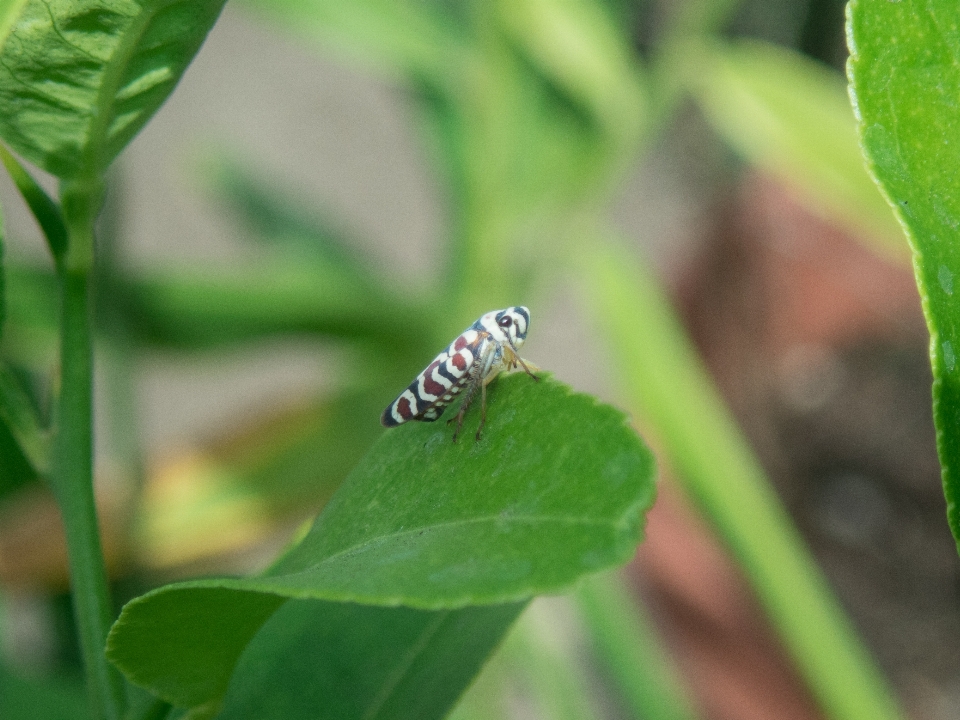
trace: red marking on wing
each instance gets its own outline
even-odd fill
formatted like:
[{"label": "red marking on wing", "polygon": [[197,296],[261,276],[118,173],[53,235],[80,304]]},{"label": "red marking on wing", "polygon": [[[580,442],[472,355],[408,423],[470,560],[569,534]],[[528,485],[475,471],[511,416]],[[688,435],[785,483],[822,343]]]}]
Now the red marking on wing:
[{"label": "red marking on wing", "polygon": [[412,418],[413,414],[409,400],[405,397],[401,397],[396,404],[397,413],[405,420],[408,420]]},{"label": "red marking on wing", "polygon": [[457,369],[461,371],[465,371],[467,367],[466,361],[463,355],[458,352],[451,357],[451,362]]},{"label": "red marking on wing", "polygon": [[445,393],[447,388],[434,379],[434,374],[441,361],[434,361],[424,372],[424,390],[431,395],[438,397]]},{"label": "red marking on wing", "polygon": [[455,351],[459,351],[468,345],[466,338],[462,335],[455,340],[453,347]]}]

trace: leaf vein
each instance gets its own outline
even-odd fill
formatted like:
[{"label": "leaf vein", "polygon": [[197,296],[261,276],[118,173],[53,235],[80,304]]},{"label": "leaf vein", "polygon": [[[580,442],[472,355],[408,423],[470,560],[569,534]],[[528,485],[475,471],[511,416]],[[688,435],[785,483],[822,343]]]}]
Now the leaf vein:
[{"label": "leaf vein", "polygon": [[614,528],[620,525],[620,521],[576,517],[559,515],[555,516],[503,515],[498,514],[475,518],[452,520],[413,528],[406,530],[399,530],[368,539],[327,556],[318,562],[303,570],[290,574],[295,575],[315,569],[332,560],[359,553],[369,546],[407,535],[461,525],[465,526],[490,522],[503,523],[515,522],[532,524],[554,522],[575,525],[600,526],[608,526]]},{"label": "leaf vein", "polygon": [[386,703],[395,692],[401,681],[415,661],[424,651],[432,639],[452,612],[448,610],[438,613],[435,621],[426,626],[417,641],[410,649],[384,683],[382,689],[377,694],[363,715],[363,720],[372,720],[377,717]]}]

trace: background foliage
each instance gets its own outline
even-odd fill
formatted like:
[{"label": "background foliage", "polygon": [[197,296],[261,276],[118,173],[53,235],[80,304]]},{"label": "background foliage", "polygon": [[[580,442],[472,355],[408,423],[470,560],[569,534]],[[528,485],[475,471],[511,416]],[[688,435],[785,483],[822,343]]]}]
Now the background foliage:
[{"label": "background foliage", "polygon": [[[481,311],[522,303],[537,308],[559,295],[589,321],[590,337],[562,324],[561,355],[602,346],[617,400],[654,440],[661,460],[737,563],[817,707],[829,718],[897,718],[902,711],[771,487],[766,471],[717,390],[649,261],[609,218],[632,171],[695,112],[731,152],[720,185],[731,182],[733,159],[777,178],[820,217],[853,233],[890,263],[904,260],[901,231],[863,166],[842,76],[789,46],[832,61],[817,38],[840,37],[840,20],[827,3],[810,3],[797,38],[777,37],[756,3],[689,2],[668,6],[584,0],[413,3],[398,0],[243,2],[236,8],[313,51],[332,52],[397,88],[432,172],[445,219],[435,263],[411,249],[418,282],[375,260],[368,243],[337,219],[228,142],[204,152],[200,181],[249,246],[245,262],[125,263],[124,175],[108,168],[172,92],[219,16],[223,3],[34,0],[0,7],[0,133],[5,167],[47,241],[53,265],[4,255],[0,325],[0,493],[11,503],[47,485],[63,513],[75,615],[57,641],[64,659],[38,679],[0,664],[0,713],[29,712],[34,717],[443,717],[503,640],[501,651],[453,713],[460,719],[508,717],[512,693],[527,697],[543,717],[602,717],[591,695],[602,686],[625,717],[696,718],[697,713],[652,627],[624,584],[612,577],[581,579],[631,558],[652,499],[653,459],[619,413],[546,377],[537,385],[522,376],[496,382],[484,442],[451,444],[444,424],[405,427],[381,437],[376,420],[384,404]],[[933,345],[936,412],[951,524],[958,531],[951,468],[952,279],[953,183],[944,164],[955,119],[948,86],[958,39],[948,27],[949,8],[860,2],[850,6],[851,77],[870,166],[911,234]],[[340,368],[315,399],[267,408],[253,427],[163,477],[149,471],[138,435],[136,368],[158,352],[175,358],[230,357],[277,336],[319,340]],[[323,512],[268,568],[239,579],[182,580],[207,568],[191,564],[231,549],[286,544],[308,509]],[[96,412],[108,426],[96,469],[119,478],[99,498],[102,544],[94,505],[91,346],[104,375]],[[585,673],[537,627],[581,627],[593,669]],[[502,641],[532,595],[570,590],[580,580],[563,623],[536,605]],[[690,145],[688,162],[708,164],[713,149]],[[85,669],[89,712],[75,682]]]}]

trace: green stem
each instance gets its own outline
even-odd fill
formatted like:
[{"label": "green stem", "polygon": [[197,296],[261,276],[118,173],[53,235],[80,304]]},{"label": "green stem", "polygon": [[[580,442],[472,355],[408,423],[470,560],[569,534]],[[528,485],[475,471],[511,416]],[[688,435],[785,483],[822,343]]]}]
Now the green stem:
[{"label": "green stem", "polygon": [[112,615],[93,493],[92,396],[92,351],[88,273],[82,270],[61,269],[61,387],[58,410],[53,483],[62,515],[67,545],[74,610],[94,717],[118,720],[123,714],[123,686],[119,674],[105,659],[104,646]]}]

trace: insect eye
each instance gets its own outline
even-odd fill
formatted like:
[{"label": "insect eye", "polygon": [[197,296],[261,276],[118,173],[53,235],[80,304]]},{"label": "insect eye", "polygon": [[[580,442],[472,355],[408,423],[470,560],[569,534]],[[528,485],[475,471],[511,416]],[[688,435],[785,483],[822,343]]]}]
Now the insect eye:
[{"label": "insect eye", "polygon": [[498,321],[498,323],[501,327],[506,328],[510,327],[512,323],[512,318],[509,316],[505,316]]}]

